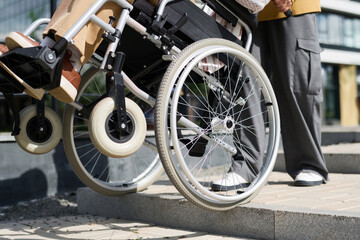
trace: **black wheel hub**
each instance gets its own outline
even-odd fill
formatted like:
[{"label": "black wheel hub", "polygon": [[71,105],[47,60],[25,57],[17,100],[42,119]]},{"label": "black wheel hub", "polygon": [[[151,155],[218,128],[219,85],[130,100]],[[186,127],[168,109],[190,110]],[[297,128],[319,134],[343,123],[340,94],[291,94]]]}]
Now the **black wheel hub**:
[{"label": "black wheel hub", "polygon": [[127,127],[124,129],[117,129],[117,122],[118,120],[116,111],[113,111],[107,118],[106,120],[105,127],[106,132],[109,138],[113,141],[117,143],[124,143],[128,141],[133,137],[135,130],[135,122],[132,116],[130,116],[127,112]]},{"label": "black wheel hub", "polygon": [[28,121],[26,128],[26,132],[29,138],[34,142],[39,143],[43,143],[50,139],[51,136],[53,131],[51,122],[46,118],[44,118],[44,124],[39,127],[41,128],[38,128],[37,120],[36,116],[35,116]]}]

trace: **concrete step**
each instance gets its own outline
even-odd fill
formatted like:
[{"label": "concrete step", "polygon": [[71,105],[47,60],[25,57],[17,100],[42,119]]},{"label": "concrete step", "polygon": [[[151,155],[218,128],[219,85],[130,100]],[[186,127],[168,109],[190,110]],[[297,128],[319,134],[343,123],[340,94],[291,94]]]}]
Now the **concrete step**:
[{"label": "concrete step", "polygon": [[103,240],[107,239],[124,240],[135,239],[139,240],[141,239],[164,240],[169,239],[173,240],[177,239],[196,240],[252,240],[249,239],[215,235],[202,232],[197,232],[180,229],[169,228],[153,224],[119,219],[85,215],[69,216],[60,215],[60,216],[42,218],[7,221],[0,221],[0,233],[1,239],[21,240],[28,239],[48,240],[60,239],[64,240],[71,239],[99,239]]},{"label": "concrete step", "polygon": [[257,239],[357,239],[360,235],[360,175],[350,174],[330,174],[330,181],[324,185],[313,187],[294,187],[291,179],[287,174],[279,172],[273,172],[269,178],[269,182],[251,202],[237,207],[227,212],[214,212],[202,209],[190,203],[179,194],[169,181],[158,181],[143,192],[129,194],[119,197],[108,197],[94,192],[87,188],[78,189],[78,211],[81,213],[153,223],[164,226],[173,227],[195,231],[203,231],[216,234]]},{"label": "concrete step", "polygon": [[[347,173],[360,174],[360,143],[344,143],[340,144],[323,146],[322,147],[323,152],[329,172],[336,173]],[[276,171],[285,171],[285,160],[283,151],[279,150],[276,163],[274,169]]]},{"label": "concrete step", "polygon": [[322,143],[320,143],[324,146],[342,143],[353,143],[360,142],[360,127],[351,127],[331,126],[323,126],[322,129]]},{"label": "concrete step", "polygon": [[330,126],[323,126],[321,130],[321,145],[324,146],[345,143],[355,143],[360,142],[360,127],[352,127]]}]

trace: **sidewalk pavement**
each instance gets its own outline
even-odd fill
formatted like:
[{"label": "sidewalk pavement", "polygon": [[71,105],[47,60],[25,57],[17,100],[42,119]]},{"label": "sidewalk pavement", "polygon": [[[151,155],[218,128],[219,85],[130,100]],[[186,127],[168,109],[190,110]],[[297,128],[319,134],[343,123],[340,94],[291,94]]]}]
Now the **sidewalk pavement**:
[{"label": "sidewalk pavement", "polygon": [[336,174],[334,173],[329,175],[329,181],[325,184],[312,187],[298,187],[294,186],[292,178],[287,173],[273,172],[269,179],[268,185],[263,188],[260,192],[251,202],[253,204],[259,204],[266,206],[301,209],[314,210],[334,211],[340,213],[344,212],[353,213],[358,213],[360,218],[360,175],[356,174]]},{"label": "sidewalk pavement", "polygon": [[[248,207],[256,206],[264,208],[281,209],[304,210],[314,212],[318,210],[320,212],[343,213],[354,214],[360,217],[360,174],[350,174],[330,173],[328,182],[319,186],[303,187],[294,186],[294,181],[287,173],[281,172],[272,172],[267,183],[251,202],[241,206]],[[155,183],[143,192],[132,194],[128,194],[123,197],[135,197],[131,195],[139,195],[157,198],[169,198],[181,201],[185,200],[171,183],[169,180],[162,180]],[[85,214],[86,210],[90,210],[89,213],[94,212],[90,209],[86,209],[87,203],[91,202],[91,198],[82,199],[82,190],[92,196],[98,195],[87,188],[83,188],[78,191],[78,209]],[[116,197],[103,197],[116,202]],[[98,210],[105,212],[105,206]]]},{"label": "sidewalk pavement", "polygon": [[360,174],[330,174],[330,181],[326,184],[313,187],[295,187],[292,180],[286,173],[278,172],[272,172],[268,183],[250,203],[238,207],[228,212],[213,212],[201,209],[190,203],[180,195],[168,180],[158,181],[143,192],[128,194],[121,197],[107,197],[96,193],[87,188],[78,189],[78,216],[66,216],[7,222],[0,222],[0,239],[184,239],[246,239],[288,239],[357,239],[360,235]]},{"label": "sidewalk pavement", "polygon": [[214,212],[205,210],[196,206],[184,199],[168,181],[158,181],[143,192],[129,194],[119,197],[107,197],[96,193],[87,188],[78,189],[78,212],[109,217],[115,217],[144,222],[151,222],[159,225],[212,233],[257,239],[358,239],[360,235],[360,174],[342,174],[334,173],[330,174],[328,183],[312,187],[295,187],[291,178],[285,172],[272,172],[268,183],[250,203],[239,206],[227,212]]},{"label": "sidewalk pavement", "polygon": [[25,220],[18,222],[12,222],[0,223],[0,239],[35,239],[39,240],[46,239],[115,239],[132,239],[136,240],[145,239],[190,239],[194,240],[241,239],[245,240],[245,238],[239,238],[227,236],[213,235],[203,232],[192,231],[156,226],[155,224],[143,223],[112,218],[99,217],[87,215],[80,215],[78,216],[64,216],[57,218],[54,217],[31,220]]}]

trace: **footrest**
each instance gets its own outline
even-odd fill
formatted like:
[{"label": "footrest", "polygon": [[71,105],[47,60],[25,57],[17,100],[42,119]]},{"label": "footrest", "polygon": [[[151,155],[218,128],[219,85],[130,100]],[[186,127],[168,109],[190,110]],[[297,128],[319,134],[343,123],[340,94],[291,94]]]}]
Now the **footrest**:
[{"label": "footrest", "polygon": [[33,47],[31,48],[17,48],[5,53],[0,56],[0,64],[1,68],[0,73],[0,85],[3,83],[12,83],[13,87],[9,86],[9,84],[4,89],[9,91],[13,90],[22,92],[23,90],[31,95],[39,96],[44,90],[42,89],[49,90],[53,89],[58,86],[59,86],[61,75],[63,55],[57,57],[54,51],[47,47]]},{"label": "footrest", "polygon": [[13,79],[13,77],[7,70],[7,69],[6,65],[1,62],[0,63],[0,92],[5,93],[3,94],[12,93],[20,93],[24,92],[25,88],[21,83],[9,80],[9,79]]},{"label": "footrest", "polygon": [[35,89],[33,88],[28,84],[20,78],[5,65],[4,63],[0,62],[0,91],[4,93],[20,93],[24,92],[28,94],[30,96],[36,99],[41,100],[45,92],[45,90],[41,89]]}]

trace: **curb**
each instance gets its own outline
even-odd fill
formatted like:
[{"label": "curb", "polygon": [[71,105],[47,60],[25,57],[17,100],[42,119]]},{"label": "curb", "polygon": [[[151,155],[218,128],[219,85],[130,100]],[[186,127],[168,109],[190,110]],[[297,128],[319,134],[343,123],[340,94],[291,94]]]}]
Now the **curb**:
[{"label": "curb", "polygon": [[[326,146],[322,146],[324,156],[328,170],[332,173],[341,173],[360,174],[360,143],[344,143],[342,144],[332,145]],[[283,150],[279,150],[276,162],[274,167],[274,171],[279,171],[286,172],[285,163],[285,159]]]},{"label": "curb", "polygon": [[259,239],[357,239],[360,234],[360,214],[356,213],[290,208],[274,207],[267,205],[250,203],[242,206],[237,207],[230,211],[226,212],[214,212],[205,210],[194,205],[189,202],[181,196],[172,194],[160,193],[162,194],[149,194],[145,192],[128,194],[118,197],[109,197],[94,192],[88,188],[80,188],[77,193],[78,211],[83,214],[89,214],[145,222],[149,222],[164,226],[180,228],[196,231],[203,231],[215,234],[226,235]]}]

